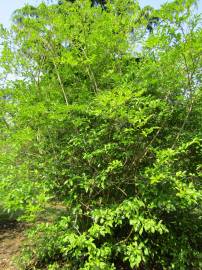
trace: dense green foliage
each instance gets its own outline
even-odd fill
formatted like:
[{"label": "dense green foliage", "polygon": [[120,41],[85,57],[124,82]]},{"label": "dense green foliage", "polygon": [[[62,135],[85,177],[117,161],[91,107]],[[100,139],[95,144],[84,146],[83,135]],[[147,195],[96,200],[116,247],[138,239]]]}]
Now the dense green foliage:
[{"label": "dense green foliage", "polygon": [[[201,204],[202,152],[202,89],[201,85],[202,43],[201,17],[195,12],[195,2],[191,0],[178,0],[162,6],[159,11],[151,8],[141,9],[138,3],[128,0],[121,1],[115,0],[106,3],[105,9],[99,5],[92,6],[90,1],[65,1],[60,5],[48,5],[42,4],[35,8],[28,6],[15,12],[11,32],[1,28],[2,43],[1,70],[2,80],[0,106],[0,138],[0,200],[3,208],[8,211],[20,213],[20,219],[38,224],[29,233],[29,246],[25,248],[21,262],[22,269],[121,270],[132,269],[201,270],[202,214]],[[56,204],[55,208],[62,208],[54,218],[48,219],[48,211]]]}]

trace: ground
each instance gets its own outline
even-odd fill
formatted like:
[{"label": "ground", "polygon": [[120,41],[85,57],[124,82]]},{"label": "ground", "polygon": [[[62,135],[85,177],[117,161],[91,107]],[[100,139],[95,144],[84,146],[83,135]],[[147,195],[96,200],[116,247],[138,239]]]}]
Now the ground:
[{"label": "ground", "polygon": [[3,270],[17,270],[17,268],[13,263],[13,257],[18,255],[20,250],[20,247],[22,243],[24,237],[23,236],[24,227],[22,224],[15,221],[0,221],[0,269]]},{"label": "ground", "polygon": [[[20,223],[15,220],[17,215],[11,217],[3,212],[0,204],[0,270],[20,270],[13,264],[13,257],[17,257],[20,253],[20,248],[25,238],[24,234],[26,229],[30,227],[28,226],[33,224]],[[46,215],[43,214],[39,217],[38,222],[54,222],[54,220],[63,215],[65,216],[67,215],[65,206],[57,203],[49,205],[46,210]]]}]

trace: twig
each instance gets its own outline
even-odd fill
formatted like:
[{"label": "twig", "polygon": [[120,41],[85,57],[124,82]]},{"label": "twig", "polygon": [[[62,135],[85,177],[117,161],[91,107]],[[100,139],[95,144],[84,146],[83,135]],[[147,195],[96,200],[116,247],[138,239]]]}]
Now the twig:
[{"label": "twig", "polygon": [[128,195],[124,190],[119,187],[116,188],[119,190],[127,197]]}]

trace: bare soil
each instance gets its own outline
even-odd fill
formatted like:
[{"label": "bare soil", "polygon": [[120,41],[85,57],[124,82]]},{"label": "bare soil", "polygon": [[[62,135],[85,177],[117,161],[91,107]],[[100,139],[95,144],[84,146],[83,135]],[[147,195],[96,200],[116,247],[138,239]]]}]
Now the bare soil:
[{"label": "bare soil", "polygon": [[18,270],[18,268],[14,265],[13,261],[13,257],[18,255],[20,251],[20,247],[24,238],[23,233],[24,229],[24,225],[19,223],[15,221],[0,221],[0,270]]}]

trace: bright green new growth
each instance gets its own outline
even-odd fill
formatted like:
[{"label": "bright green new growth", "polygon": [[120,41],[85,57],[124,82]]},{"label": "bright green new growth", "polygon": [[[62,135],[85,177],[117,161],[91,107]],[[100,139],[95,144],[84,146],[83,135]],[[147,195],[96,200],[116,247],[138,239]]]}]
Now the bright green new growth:
[{"label": "bright green new growth", "polygon": [[[141,9],[138,3],[131,0],[115,1],[106,1],[105,6],[91,5],[90,1],[67,1],[59,5],[48,5],[42,4],[35,8],[27,6],[14,14],[12,31],[1,29],[2,50],[1,63],[2,80],[6,78],[1,88],[0,111],[0,177],[0,199],[3,209],[12,212],[18,212],[22,220],[39,222],[30,232],[30,246],[24,250],[21,265],[22,269],[120,270],[139,269],[156,269],[201,270],[202,212],[201,206],[202,150],[202,90],[201,86],[202,42],[201,17],[195,11],[195,0],[179,0],[162,6],[160,10],[154,10],[150,8]],[[56,202],[58,209],[57,217],[49,219],[49,211]]]}]

